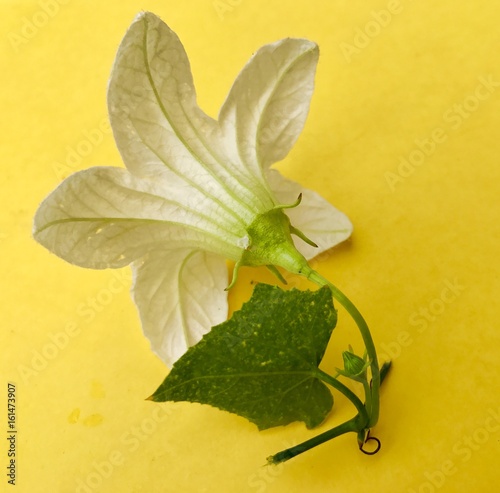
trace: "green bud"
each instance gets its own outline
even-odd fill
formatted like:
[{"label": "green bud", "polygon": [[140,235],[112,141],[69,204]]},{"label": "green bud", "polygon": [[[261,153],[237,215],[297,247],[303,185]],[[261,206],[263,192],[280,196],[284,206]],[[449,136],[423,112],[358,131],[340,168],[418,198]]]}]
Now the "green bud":
[{"label": "green bud", "polygon": [[366,379],[366,369],[370,366],[370,362],[354,353],[352,348],[353,347],[349,346],[349,351],[344,351],[342,354],[342,358],[344,361],[344,370],[337,370],[340,374],[358,381],[362,381]]},{"label": "green bud", "polygon": [[365,363],[362,358],[348,351],[344,351],[342,355],[344,363],[344,371],[349,374],[355,376],[360,375],[363,371],[365,367]]}]

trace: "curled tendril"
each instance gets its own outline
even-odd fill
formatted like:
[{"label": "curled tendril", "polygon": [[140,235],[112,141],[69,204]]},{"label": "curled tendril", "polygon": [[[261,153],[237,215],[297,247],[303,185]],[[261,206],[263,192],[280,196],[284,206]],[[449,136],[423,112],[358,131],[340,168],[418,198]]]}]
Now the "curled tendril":
[{"label": "curled tendril", "polygon": [[[369,430],[368,433],[364,441],[359,447],[360,451],[367,455],[374,455],[379,451],[381,447],[381,443],[379,439],[370,435],[370,434]],[[373,441],[376,443],[376,447],[374,450],[370,451],[366,450],[363,448],[369,441]]]}]

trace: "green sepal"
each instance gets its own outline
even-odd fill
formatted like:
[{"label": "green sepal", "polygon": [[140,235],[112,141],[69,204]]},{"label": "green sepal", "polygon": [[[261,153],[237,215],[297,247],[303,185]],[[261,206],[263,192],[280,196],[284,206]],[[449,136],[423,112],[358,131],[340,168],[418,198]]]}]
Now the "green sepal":
[{"label": "green sepal", "polygon": [[278,269],[273,265],[267,265],[266,267],[285,285],[289,284],[287,282],[287,281]]},{"label": "green sepal", "polygon": [[290,232],[301,239],[306,243],[313,247],[318,248],[318,245],[304,234],[303,232],[291,225],[290,228]]}]

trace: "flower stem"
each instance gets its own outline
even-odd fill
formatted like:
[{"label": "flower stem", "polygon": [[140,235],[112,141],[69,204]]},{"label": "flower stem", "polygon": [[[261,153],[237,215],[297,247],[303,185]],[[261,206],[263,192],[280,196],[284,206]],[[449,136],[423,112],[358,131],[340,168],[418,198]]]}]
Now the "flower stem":
[{"label": "flower stem", "polygon": [[317,377],[341,392],[343,394],[353,403],[356,408],[358,412],[359,417],[359,421],[365,427],[369,421],[369,416],[367,410],[365,406],[357,396],[349,388],[339,381],[330,375],[324,372],[323,372],[319,367],[316,371]]},{"label": "flower stem", "polygon": [[360,415],[357,416],[347,421],[342,424],[293,447],[289,448],[267,458],[268,463],[275,465],[286,461],[323,443],[346,433],[353,432],[358,432],[359,428],[358,420]]},{"label": "flower stem", "polygon": [[[370,416],[372,415],[372,411],[373,407],[372,402],[372,390],[370,386],[370,384],[366,378],[363,382],[363,384],[365,395],[365,407],[368,414]],[[367,421],[370,422],[370,419]]]},{"label": "flower stem", "polygon": [[320,274],[309,267],[308,269],[303,269],[302,274],[320,286],[328,286],[330,289],[334,298],[347,310],[357,325],[363,339],[370,362],[371,378],[372,378],[371,389],[365,387],[367,404],[369,404],[369,420],[367,426],[368,429],[377,423],[379,414],[379,401],[380,373],[375,346],[367,324],[360,312],[352,302],[334,285]]},{"label": "flower stem", "polygon": [[[365,373],[363,384],[365,395],[365,404],[349,388],[332,376],[324,372],[318,368],[315,373],[318,378],[343,393],[356,407],[358,414],[351,419],[319,435],[293,447],[284,450],[267,458],[269,464],[278,464],[286,461],[325,442],[344,434],[354,431],[358,436],[358,444],[361,451],[368,454],[376,453],[380,447],[380,442],[375,438],[369,436],[369,430],[377,423],[379,414],[379,391],[381,382],[389,370],[390,362],[384,364],[380,370],[374,344],[367,324],[360,312],[355,306],[337,287],[308,266],[299,272],[320,286],[328,286],[333,296],[349,313],[358,326],[365,345],[370,364],[371,376],[371,385]],[[369,440],[374,440],[378,443],[378,447],[375,451],[369,452],[364,450],[362,445]]]}]

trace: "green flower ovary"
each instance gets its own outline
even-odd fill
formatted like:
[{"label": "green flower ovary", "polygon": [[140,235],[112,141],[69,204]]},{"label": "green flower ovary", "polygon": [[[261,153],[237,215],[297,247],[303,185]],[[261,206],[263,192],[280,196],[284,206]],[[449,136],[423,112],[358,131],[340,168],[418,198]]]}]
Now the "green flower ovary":
[{"label": "green flower ovary", "polygon": [[281,208],[275,208],[257,216],[247,229],[248,239],[248,245],[245,249],[238,264],[240,265],[253,266],[267,265],[283,267],[290,272],[299,274],[304,272],[309,268],[306,260],[302,254],[298,252],[292,240],[290,220]]}]

